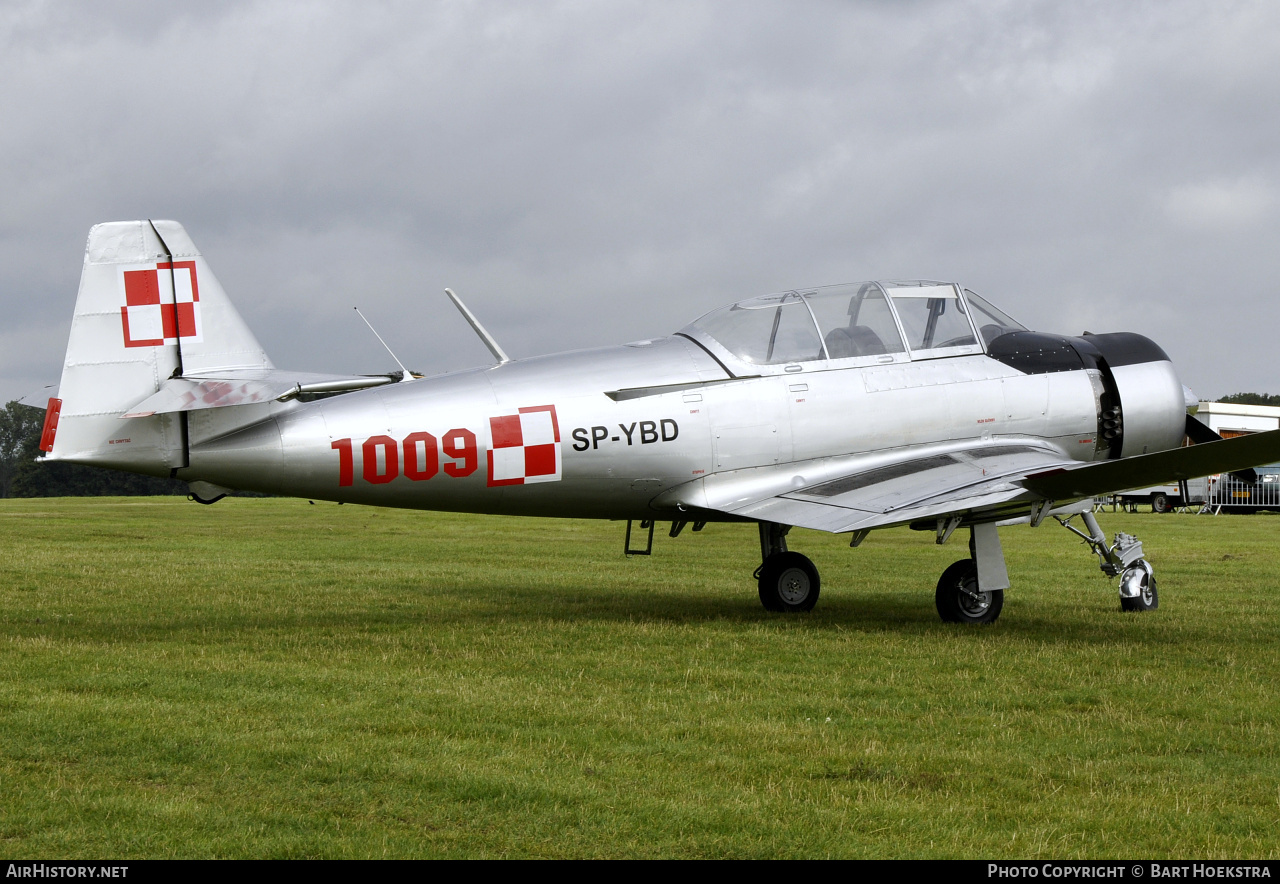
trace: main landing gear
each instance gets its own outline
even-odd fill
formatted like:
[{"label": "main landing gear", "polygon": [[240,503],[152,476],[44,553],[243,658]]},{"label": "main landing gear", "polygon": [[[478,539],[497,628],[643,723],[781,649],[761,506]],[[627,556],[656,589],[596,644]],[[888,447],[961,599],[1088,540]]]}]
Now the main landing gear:
[{"label": "main landing gear", "polygon": [[816,605],[820,590],[820,577],[812,561],[800,553],[788,551],[785,538],[791,527],[762,521],[759,525],[762,563],[753,575],[758,579],[759,595],[762,604],[767,610],[787,613],[811,611]]},{"label": "main landing gear", "polygon": [[[1003,609],[1004,591],[1011,586],[995,521],[970,525],[969,557],[952,563],[941,575],[936,588],[935,603],[942,621],[969,624],[989,624],[995,622]],[[811,611],[817,603],[821,586],[818,572],[810,558],[787,549],[786,537],[791,526],[768,522],[758,523],[762,563],[756,571],[761,602],[767,610],[790,613]],[[1085,540],[1098,557],[1100,569],[1109,577],[1119,577],[1120,603],[1124,611],[1146,611],[1158,608],[1157,586],[1151,565],[1144,559],[1142,542],[1132,535],[1116,533],[1114,543],[1109,544],[1089,507],[1066,516],[1053,515],[1059,523]],[[937,543],[944,544],[963,521],[961,515],[950,515],[937,519]],[[1051,511],[1053,501],[1043,501],[1033,512],[1029,522],[1037,527]],[[1076,514],[1082,517],[1087,533],[1069,524]],[[858,532],[851,546],[859,544],[866,532]]]},{"label": "main landing gear", "polygon": [[1142,542],[1132,535],[1120,532],[1115,535],[1115,543],[1108,545],[1106,538],[1092,512],[1088,511],[1081,514],[1088,534],[1069,524],[1071,516],[1056,519],[1064,527],[1083,538],[1098,556],[1100,569],[1109,577],[1120,577],[1119,592],[1121,608],[1126,611],[1148,611],[1158,608],[1158,597],[1157,586],[1152,567],[1144,558]]},{"label": "main landing gear", "polygon": [[[944,571],[938,582],[935,594],[935,604],[940,617],[945,622],[972,624],[991,624],[1000,616],[1004,600],[1004,590],[1008,588],[1009,582],[998,532],[994,523],[983,523],[970,526],[970,557],[955,562]],[[937,543],[944,544],[959,522],[959,517],[938,520]]]},{"label": "main landing gear", "polygon": [[[940,616],[944,621],[979,624],[995,622],[1003,606],[1003,591],[1009,584],[999,539],[994,522],[971,526],[970,558],[957,561],[945,571],[938,583],[935,599]],[[759,528],[762,563],[755,573],[762,605],[769,611],[792,613],[810,611],[816,606],[820,591],[820,577],[812,561],[805,556],[787,549],[786,538],[791,526],[761,521]],[[938,543],[946,542],[960,520],[952,517],[939,523]]]},{"label": "main landing gear", "polygon": [[981,589],[979,581],[977,563],[973,558],[956,561],[944,571],[938,582],[935,595],[935,604],[941,619],[945,622],[976,624],[989,624],[997,619],[1003,607],[1004,590]]}]

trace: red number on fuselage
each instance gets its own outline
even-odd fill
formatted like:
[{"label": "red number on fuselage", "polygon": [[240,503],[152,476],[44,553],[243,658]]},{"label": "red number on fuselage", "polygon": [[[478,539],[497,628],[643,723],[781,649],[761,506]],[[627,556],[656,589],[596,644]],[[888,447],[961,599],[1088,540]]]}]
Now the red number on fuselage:
[{"label": "red number on fuselage", "polygon": [[471,431],[464,429],[451,429],[443,437],[442,446],[445,456],[453,459],[459,463],[446,463],[442,470],[448,475],[454,477],[464,477],[474,472],[478,465],[478,455],[476,437]]},{"label": "red number on fuselage", "polygon": [[[377,435],[366,440],[362,447],[364,479],[372,484],[385,484],[395,479],[399,473],[398,445],[395,439],[385,435]],[[384,450],[384,471],[379,474],[377,453],[379,446]]]},{"label": "red number on fuselage", "polygon": [[344,487],[353,485],[354,470],[352,441],[350,438],[337,440],[332,442],[331,447],[339,452],[339,486]]},{"label": "red number on fuselage", "polygon": [[[475,472],[479,463],[477,441],[474,433],[466,429],[452,429],[446,433],[438,445],[435,435],[425,432],[411,433],[400,443],[388,435],[376,435],[365,440],[361,447],[363,479],[372,484],[388,484],[400,475],[400,454],[403,449],[404,476],[413,481],[423,481],[433,478],[440,469],[440,450],[453,461],[443,465],[443,472],[452,477],[465,477]],[[339,452],[339,487],[353,486],[355,472],[353,442],[350,438],[331,441],[331,448]],[[379,465],[379,449],[383,455]]]},{"label": "red number on fuselage", "polygon": [[[403,442],[404,466],[404,475],[411,480],[416,481],[428,480],[437,474],[439,465],[439,455],[436,436],[425,432],[415,432],[406,437]],[[419,448],[420,444],[422,457],[419,459]]]}]

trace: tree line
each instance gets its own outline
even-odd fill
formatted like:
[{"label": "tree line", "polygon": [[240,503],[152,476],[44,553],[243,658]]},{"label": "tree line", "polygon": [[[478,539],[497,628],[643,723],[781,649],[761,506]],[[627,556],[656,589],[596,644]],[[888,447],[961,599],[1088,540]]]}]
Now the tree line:
[{"label": "tree line", "polygon": [[0,412],[0,497],[128,496],[183,495],[188,493],[187,483],[178,480],[138,475],[109,469],[56,462],[46,462],[39,458],[39,445],[45,414],[45,410],[10,400]]},{"label": "tree line", "polygon": [[1280,394],[1236,393],[1221,397],[1217,402],[1232,404],[1272,406],[1280,406]]},{"label": "tree line", "polygon": [[[45,410],[10,400],[0,412],[0,497],[125,496],[184,495],[188,493],[187,484],[179,480],[138,475],[109,469],[56,462],[49,463],[40,458],[39,445]],[[1280,395],[1245,392],[1224,396],[1216,401],[1236,404],[1280,406]]]}]

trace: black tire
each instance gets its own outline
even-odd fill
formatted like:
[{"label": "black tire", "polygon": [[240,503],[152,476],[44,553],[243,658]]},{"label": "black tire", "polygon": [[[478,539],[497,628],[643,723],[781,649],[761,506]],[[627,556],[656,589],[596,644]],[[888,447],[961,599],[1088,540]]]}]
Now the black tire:
[{"label": "black tire", "polygon": [[1144,574],[1142,580],[1142,588],[1139,595],[1131,598],[1121,597],[1120,601],[1122,610],[1128,612],[1138,612],[1149,611],[1157,609],[1159,604],[1157,585],[1154,575]]},{"label": "black tire", "polygon": [[1155,494],[1152,498],[1151,504],[1152,512],[1157,513],[1165,513],[1171,511],[1173,507],[1168,496],[1164,494]]},{"label": "black tire", "polygon": [[760,568],[758,581],[760,602],[767,610],[788,613],[808,612],[813,609],[818,599],[820,590],[820,580],[818,572],[812,561],[800,553],[788,551],[771,555]]},{"label": "black tire", "polygon": [[991,624],[998,618],[1003,607],[1003,590],[981,591],[978,585],[977,566],[973,559],[963,559],[954,563],[944,571],[938,583],[935,598],[938,613],[944,622],[975,624]]}]

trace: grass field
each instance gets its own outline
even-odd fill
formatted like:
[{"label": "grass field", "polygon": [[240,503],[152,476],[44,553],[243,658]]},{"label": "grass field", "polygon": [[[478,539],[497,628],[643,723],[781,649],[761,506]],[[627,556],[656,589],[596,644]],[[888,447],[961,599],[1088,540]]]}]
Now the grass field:
[{"label": "grass field", "polygon": [[827,535],[793,531],[790,546],[810,554],[823,573],[823,597],[812,616],[767,615],[749,578],[759,552],[753,526],[710,526],[701,534],[657,539],[654,557],[623,559],[621,524],[412,513],[297,501],[230,499],[205,508],[175,498],[0,500],[0,853],[10,857],[215,857],[542,856],[565,857],[1280,857],[1280,554],[1280,516],[1100,515],[1104,530],[1137,532],[1158,570],[1161,610],[1127,615],[1087,549],[1056,525],[1002,530],[1013,586],[998,624],[981,629],[940,623],[932,592],[942,568],[965,553],[963,538],[939,549],[927,533],[875,532],[858,551]]}]

